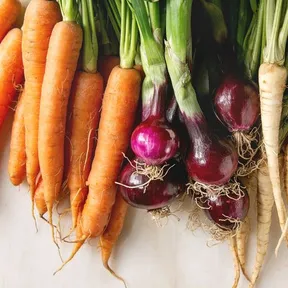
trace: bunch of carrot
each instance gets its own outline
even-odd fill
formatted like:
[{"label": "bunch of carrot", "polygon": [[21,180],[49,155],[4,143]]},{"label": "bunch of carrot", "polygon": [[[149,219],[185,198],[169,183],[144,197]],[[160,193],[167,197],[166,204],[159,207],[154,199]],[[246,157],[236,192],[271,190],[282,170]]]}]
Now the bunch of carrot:
[{"label": "bunch of carrot", "polygon": [[[108,263],[113,248],[121,232],[129,204],[152,211],[153,215],[164,215],[169,205],[188,187],[188,192],[203,211],[215,231],[230,240],[235,263],[236,274],[233,287],[237,287],[241,270],[253,288],[259,275],[268,246],[272,209],[275,203],[278,214],[283,239],[287,240],[288,219],[283,191],[288,187],[287,102],[288,98],[284,97],[287,81],[288,0],[241,1],[237,4],[222,5],[222,1],[167,0],[163,3],[140,0],[109,0],[104,2],[88,0],[31,0],[25,12],[22,29],[13,28],[21,9],[19,0],[0,0],[0,128],[14,99],[19,95],[13,122],[8,166],[11,183],[18,186],[27,179],[30,191],[34,219],[35,204],[41,218],[50,224],[53,240],[57,246],[53,216],[53,210],[64,190],[69,191],[72,226],[68,237],[75,231],[76,237],[71,255],[57,271],[63,268],[75,255],[85,242],[91,238],[99,237],[104,267],[121,280],[110,267]],[[246,270],[246,244],[250,229],[252,198],[257,204],[257,250],[255,266],[251,279]],[[221,79],[208,67],[206,49],[211,60],[211,42],[224,60],[221,64]],[[209,26],[209,32],[194,28],[198,12],[204,13],[202,27]],[[204,69],[208,73],[209,88],[199,84],[204,78]],[[142,123],[136,116],[142,113]],[[283,164],[286,174],[281,175]],[[202,47],[205,61],[201,57]]]},{"label": "bunch of carrot", "polygon": [[[71,233],[77,229],[77,238],[81,244],[88,238],[100,236],[104,266],[113,273],[108,264],[112,249],[122,229],[128,205],[117,192],[115,183],[123,160],[123,155],[128,147],[138,102],[142,79],[139,71],[133,68],[136,51],[137,29],[132,30],[132,36],[136,40],[133,46],[129,47],[130,36],[129,25],[122,24],[123,33],[121,33],[121,44],[120,59],[116,56],[106,56],[100,60],[99,70],[97,65],[99,48],[103,48],[102,42],[97,40],[97,32],[101,27],[96,26],[95,18],[104,7],[93,4],[92,0],[84,0],[79,3],[73,0],[54,1],[40,0],[31,0],[25,12],[22,30],[15,28],[8,32],[20,11],[21,5],[19,1],[1,0],[0,6],[1,26],[1,39],[7,33],[1,44],[0,52],[1,80],[1,124],[15,95],[21,91],[17,105],[13,123],[10,148],[9,167],[10,180],[13,185],[20,185],[27,177],[32,203],[32,214],[34,218],[34,202],[41,217],[51,225],[52,237],[57,246],[53,221],[53,209],[59,198],[59,194],[67,187],[69,191],[72,217]],[[122,1],[122,13],[130,14],[129,22],[132,20],[127,3]],[[48,219],[43,217],[47,213]]]}]

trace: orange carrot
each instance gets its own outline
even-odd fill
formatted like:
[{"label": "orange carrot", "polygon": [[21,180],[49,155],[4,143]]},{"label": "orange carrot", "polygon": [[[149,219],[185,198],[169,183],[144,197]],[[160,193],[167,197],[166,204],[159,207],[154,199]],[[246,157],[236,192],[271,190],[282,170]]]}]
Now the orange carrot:
[{"label": "orange carrot", "polygon": [[15,28],[10,30],[3,40],[0,45],[0,128],[8,112],[10,104],[15,97],[17,93],[17,87],[22,84],[23,78],[22,50],[21,48],[22,34],[21,29]]},{"label": "orange carrot", "polygon": [[123,159],[123,154],[127,149],[134,122],[135,112],[137,108],[141,84],[141,75],[136,69],[126,69],[116,66],[112,71],[108,81],[104,95],[96,150],[88,180],[89,190],[88,196],[81,214],[81,219],[76,228],[82,230],[78,234],[73,250],[70,256],[55,273],[61,270],[75,255],[84,243],[87,238],[96,237],[102,234],[108,223],[111,211],[115,201],[116,191],[115,184]]},{"label": "orange carrot", "polygon": [[91,169],[87,183],[89,187],[89,192],[83,209],[81,223],[82,226],[83,238],[96,237],[102,234],[105,228],[108,223],[110,214],[115,201],[116,192],[115,185],[123,160],[123,153],[125,153],[129,145],[137,108],[141,86],[141,76],[139,71],[133,68],[135,59],[138,33],[137,23],[131,12],[126,1],[121,1],[121,19],[124,19],[121,23],[120,48],[120,65],[113,68],[108,80],[103,99],[101,115],[98,134],[98,141]]},{"label": "orange carrot", "polygon": [[99,57],[98,64],[98,69],[100,73],[103,77],[104,83],[104,87],[106,86],[109,78],[109,76],[114,67],[119,65],[120,63],[120,59],[118,56],[114,56],[111,55],[107,56],[103,56]]},{"label": "orange carrot", "polygon": [[20,185],[24,181],[26,173],[26,163],[25,142],[25,138],[24,115],[24,99],[25,95],[24,90],[19,97],[14,118],[12,129],[10,147],[10,151],[8,169],[11,183],[16,186]]},{"label": "orange carrot", "polygon": [[138,32],[136,21],[133,17],[126,1],[121,1],[121,10],[123,14],[122,23],[123,29],[121,29],[120,54],[121,61],[120,66],[114,67],[109,77],[103,98],[101,115],[98,133],[96,150],[88,180],[89,192],[82,213],[79,225],[81,226],[81,237],[78,237],[72,253],[68,259],[57,271],[61,270],[72,259],[83,244],[87,238],[100,236],[103,232],[108,223],[111,211],[115,201],[116,191],[115,185],[123,160],[123,153],[125,153],[129,144],[137,109],[142,79],[139,72],[133,68],[136,51]]},{"label": "orange carrot", "polygon": [[49,220],[52,230],[52,236],[55,243],[53,223],[52,222],[52,209],[61,189],[64,164],[64,144],[66,120],[67,106],[74,74],[76,69],[82,43],[82,30],[80,26],[73,21],[63,21],[56,24],[52,32],[49,44],[45,72],[43,80],[40,106],[39,125],[39,136],[38,145],[40,169],[41,170],[44,187],[44,194],[49,216]]},{"label": "orange carrot", "polygon": [[67,148],[68,152],[68,159],[67,163],[68,171],[68,187],[70,191],[70,199],[73,222],[72,229],[76,228],[79,208],[83,207],[88,191],[86,184],[91,167],[94,147],[93,143],[96,135],[96,129],[98,126],[103,93],[103,77],[98,73],[77,72],[74,79],[69,106],[69,113],[71,113],[68,118],[68,133],[69,143]]},{"label": "orange carrot", "polygon": [[116,243],[121,232],[122,231],[128,207],[127,202],[123,198],[120,192],[116,193],[116,198],[114,206],[113,205],[111,216],[108,225],[103,233],[100,238],[100,243],[102,258],[102,262],[105,268],[113,275],[125,283],[123,279],[116,274],[110,267],[108,262],[110,258],[113,248]]},{"label": "orange carrot", "polygon": [[47,208],[44,197],[44,187],[42,177],[39,181],[39,183],[37,185],[35,193],[35,203],[40,217],[43,218],[43,215],[47,212]]},{"label": "orange carrot", "polygon": [[70,256],[53,274],[54,275],[63,269],[63,268],[66,264],[72,260],[75,255],[79,250],[81,248],[85,241],[83,238],[83,233],[81,225],[81,220],[83,207],[79,207],[77,223],[76,228],[76,239],[74,247],[72,252]]},{"label": "orange carrot", "polygon": [[103,231],[108,222],[110,213],[115,200],[115,191],[113,187],[119,173],[123,159],[123,153],[125,153],[128,147],[133,126],[138,102],[141,85],[141,77],[139,72],[134,69],[124,69],[117,66],[112,71],[109,78],[104,95],[96,150],[88,180],[89,191],[82,215],[82,226],[83,232],[86,237],[95,237],[100,235]]},{"label": "orange carrot", "polygon": [[36,180],[39,170],[38,147],[38,138],[39,116],[40,103],[42,82],[45,70],[47,52],[50,38],[53,28],[57,22],[61,21],[61,15],[59,7],[57,3],[53,1],[41,0],[31,0],[26,10],[23,27],[23,41],[22,45],[23,51],[23,59],[25,78],[25,90],[26,95],[24,104],[25,108],[24,120],[25,124],[25,137],[27,162],[26,166],[27,174],[27,180],[30,187],[30,190],[32,202],[32,212],[34,218],[34,199]]},{"label": "orange carrot", "polygon": [[6,34],[15,22],[21,11],[21,3],[17,0],[0,0],[0,42],[1,42]]}]

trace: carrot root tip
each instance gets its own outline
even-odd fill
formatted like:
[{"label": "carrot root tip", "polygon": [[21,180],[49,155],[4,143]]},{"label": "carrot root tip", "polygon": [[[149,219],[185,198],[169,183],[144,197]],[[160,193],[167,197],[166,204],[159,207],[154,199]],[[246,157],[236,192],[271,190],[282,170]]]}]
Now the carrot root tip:
[{"label": "carrot root tip", "polygon": [[[86,236],[84,241],[82,237],[76,244],[69,258],[64,262],[63,263],[53,274],[53,276],[54,276],[63,269],[66,265],[67,264],[71,261],[82,246],[84,243],[87,237]],[[83,241],[80,241],[81,240]]]},{"label": "carrot root tip", "polygon": [[105,261],[103,264],[103,265],[111,274],[112,275],[119,280],[122,281],[125,287],[126,288],[127,288],[127,285],[125,281],[121,276],[117,275],[109,265],[108,262]]}]

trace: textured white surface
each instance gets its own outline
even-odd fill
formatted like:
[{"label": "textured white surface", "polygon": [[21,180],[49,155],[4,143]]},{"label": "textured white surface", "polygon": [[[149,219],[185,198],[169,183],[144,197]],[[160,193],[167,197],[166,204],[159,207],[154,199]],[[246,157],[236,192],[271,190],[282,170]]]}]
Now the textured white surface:
[{"label": "textured white surface", "polygon": [[[188,215],[183,212],[180,223],[173,216],[165,227],[161,228],[156,227],[147,212],[130,209],[124,229],[111,260],[112,267],[126,279],[129,288],[228,288],[232,287],[234,274],[231,254],[227,245],[223,244],[209,248],[206,245],[207,236],[200,230],[193,234],[186,229],[185,224]],[[30,211],[30,201],[27,186],[23,185],[19,188],[12,186],[9,182],[7,170],[11,124],[13,116],[11,112],[0,132],[0,169],[1,173],[0,190],[0,225],[1,229],[0,248],[0,288],[7,288],[77,288],[81,287],[86,288],[123,288],[122,283],[115,279],[102,267],[99,250],[95,240],[83,247],[71,263],[66,266],[64,270],[55,276],[51,274],[61,264],[56,249],[51,240],[50,229],[46,223],[39,221],[39,232],[36,234]],[[285,244],[281,247],[277,260],[273,253],[280,232],[273,227],[269,253],[267,257],[265,266],[257,287],[262,288],[281,288],[287,287],[288,273],[288,260]],[[61,250],[65,258],[73,248],[71,244],[61,245]],[[254,259],[255,239],[252,239],[250,247],[251,263]],[[248,287],[245,280],[241,279],[240,288]],[[276,217],[274,217],[274,227],[278,225]]]},{"label": "textured white surface", "polygon": [[[50,229],[46,223],[39,221],[39,232],[36,234],[30,211],[31,207],[27,186],[23,184],[20,188],[10,185],[7,170],[11,125],[13,116],[11,112],[0,132],[0,178],[0,225],[1,229],[0,248],[0,288],[81,288],[122,288],[123,284],[113,277],[102,267],[99,250],[95,240],[83,247],[73,261],[66,266],[64,270],[55,276],[52,275],[55,269],[59,267],[60,263],[56,247],[51,240]],[[232,287],[234,273],[231,253],[226,243],[210,248],[206,246],[207,237],[201,230],[193,234],[186,229],[187,214],[183,213],[179,223],[173,216],[165,227],[161,228],[156,227],[147,212],[130,209],[124,229],[111,259],[111,266],[122,276],[126,279],[129,288],[227,288]],[[277,219],[274,217],[271,239],[270,249],[266,258],[266,263],[258,283],[258,288],[281,288],[287,287],[288,275],[288,260],[286,248],[282,245],[277,260],[273,253],[279,234]],[[253,263],[255,250],[255,232],[250,245],[250,268]],[[66,258],[71,250],[72,244],[61,245],[62,254]],[[247,283],[242,277],[239,288],[248,287]],[[27,4],[28,0],[24,0]]]}]

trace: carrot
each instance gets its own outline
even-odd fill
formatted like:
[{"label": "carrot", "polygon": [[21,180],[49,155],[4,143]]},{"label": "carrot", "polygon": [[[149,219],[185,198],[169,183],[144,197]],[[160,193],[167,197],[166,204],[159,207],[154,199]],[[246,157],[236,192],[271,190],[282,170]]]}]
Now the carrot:
[{"label": "carrot", "polygon": [[[109,76],[114,67],[119,65],[120,63],[120,58],[117,56],[109,55],[105,55],[100,57],[99,56],[98,67],[99,71],[102,76],[103,76],[104,82],[104,87],[106,86],[109,78]],[[142,79],[146,78],[145,77],[145,74],[142,65],[138,64],[136,65],[134,65],[134,69],[138,70],[141,74]]]},{"label": "carrot", "polygon": [[[98,134],[97,145],[90,173],[87,182],[89,190],[80,221],[82,233],[81,238],[77,238],[75,246],[70,256],[56,272],[62,269],[72,259],[83,244],[87,238],[100,236],[108,223],[111,211],[115,201],[116,192],[115,185],[121,166],[124,156],[129,144],[138,103],[141,85],[141,77],[139,72],[133,68],[136,51],[137,35],[138,33],[136,21],[131,16],[131,12],[126,1],[121,1],[121,7],[125,21],[122,21],[120,52],[120,66],[114,67],[110,75],[104,94]],[[126,30],[131,28],[132,32]],[[129,46],[126,42],[129,41]]]},{"label": "carrot", "polygon": [[106,86],[109,78],[109,76],[114,67],[119,65],[120,63],[120,59],[118,56],[108,55],[107,56],[103,56],[99,57],[98,65],[98,69],[100,73],[103,77],[104,81],[104,87]]},{"label": "carrot", "polygon": [[16,0],[0,0],[0,42],[1,42],[6,34],[15,22],[21,11],[21,5],[20,1]]},{"label": "carrot", "polygon": [[72,252],[70,256],[53,274],[54,275],[63,269],[66,264],[71,261],[76,254],[80,249],[84,243],[85,241],[85,239],[83,239],[83,233],[81,225],[81,220],[83,207],[79,207],[77,223],[76,228],[76,241],[74,241],[75,244],[73,248]]},{"label": "carrot", "polygon": [[78,216],[79,207],[83,207],[88,192],[88,188],[86,184],[91,167],[93,156],[96,133],[96,128],[98,127],[103,93],[103,78],[97,71],[98,45],[96,33],[96,27],[93,15],[93,5],[89,6],[89,0],[82,0],[82,19],[84,34],[84,38],[82,50],[82,71],[79,71],[75,74],[69,106],[68,128],[68,137],[69,141],[67,149],[66,161],[67,171],[67,181],[70,192],[70,199],[72,215],[72,230],[76,227]]},{"label": "carrot", "polygon": [[41,92],[42,83],[45,70],[47,51],[52,30],[56,23],[61,20],[61,15],[59,6],[55,1],[39,0],[31,0],[26,10],[23,26],[23,41],[22,45],[23,53],[23,59],[25,78],[25,85],[26,95],[24,104],[25,108],[24,120],[25,124],[25,136],[27,161],[26,165],[27,175],[27,180],[30,187],[30,191],[32,202],[32,214],[34,218],[34,199],[36,180],[39,170],[38,147],[38,138],[39,116]]},{"label": "carrot", "polygon": [[[268,0],[266,10],[266,35],[267,39],[266,48],[264,51],[264,63],[262,63],[259,69],[259,83],[261,107],[261,116],[263,136],[267,158],[269,174],[270,176],[275,204],[277,210],[280,226],[283,233],[286,233],[285,229],[285,224],[287,217],[287,211],[282,196],[281,182],[278,157],[280,149],[279,140],[279,130],[281,117],[283,93],[284,93],[287,77],[287,71],[285,67],[283,67],[285,56],[285,52],[288,30],[288,12],[286,10],[285,19],[281,19],[282,11],[282,1],[278,1],[271,6]],[[282,29],[280,26],[281,22],[283,24]]]},{"label": "carrot", "polygon": [[47,208],[44,197],[44,188],[43,181],[44,180],[40,179],[38,184],[36,188],[35,195],[35,203],[40,217],[43,218],[43,215],[47,212]]},{"label": "carrot", "polygon": [[267,163],[263,163],[258,171],[258,182],[257,205],[257,249],[256,260],[251,278],[250,288],[254,287],[259,275],[262,265],[263,265],[265,256],[267,252],[269,240],[269,236],[272,218],[272,210],[274,205],[274,201],[272,189],[273,189],[269,174]]},{"label": "carrot", "polygon": [[115,203],[112,209],[111,216],[108,225],[103,233],[100,238],[100,244],[102,257],[102,261],[103,265],[111,274],[125,283],[125,281],[114,272],[110,267],[108,262],[110,258],[112,251],[113,247],[116,243],[121,232],[122,231],[128,207],[127,202],[123,198],[119,191],[116,195]]},{"label": "carrot", "polygon": [[10,147],[10,151],[8,169],[11,183],[16,186],[20,185],[24,181],[26,174],[26,163],[25,142],[25,138],[24,115],[24,100],[25,94],[24,89],[20,95],[19,94],[19,99],[16,108],[12,129]]},{"label": "carrot", "polygon": [[69,162],[67,163],[68,167],[68,186],[70,193],[70,199],[73,223],[72,226],[73,230],[76,226],[78,215],[79,207],[83,206],[88,192],[88,188],[86,184],[91,167],[94,145],[93,145],[97,128],[99,121],[100,112],[103,89],[103,77],[98,73],[77,72],[75,76],[72,88],[71,100],[70,104],[71,110],[70,109],[71,115],[68,121],[68,131],[69,143],[68,147]]},{"label": "carrot", "polygon": [[52,210],[61,188],[64,165],[64,145],[67,105],[73,79],[76,69],[82,43],[82,30],[73,17],[78,14],[77,5],[68,1],[61,1],[61,9],[65,21],[58,22],[54,27],[51,36],[47,56],[45,72],[43,80],[40,105],[38,147],[40,168],[44,186],[44,195],[52,231],[52,236],[55,243],[54,232],[52,220]]},{"label": "carrot", "polygon": [[95,237],[100,235],[107,224],[111,210],[115,200],[115,190],[112,189],[120,170],[123,159],[123,153],[125,153],[129,144],[129,138],[132,130],[140,92],[141,77],[138,71],[134,69],[124,69],[120,67],[115,67],[112,71],[108,81],[104,96],[98,136],[98,141],[96,150],[88,180],[89,192],[83,211],[82,218],[83,233],[88,237]]},{"label": "carrot", "polygon": [[[139,72],[133,68],[136,51],[137,35],[138,31],[135,19],[131,17],[131,12],[125,0],[121,3],[121,18],[126,20],[122,22],[121,32],[120,51],[120,66],[114,67],[110,75],[104,94],[98,136],[98,140],[94,158],[88,180],[89,191],[87,199],[84,206],[81,221],[83,233],[86,238],[100,236],[108,222],[112,207],[115,201],[115,194],[114,184],[118,177],[123,159],[123,153],[125,153],[129,144],[138,103],[141,84],[141,77]],[[131,34],[127,31],[128,27],[132,30]],[[129,40],[129,45],[126,44]]]},{"label": "carrot", "polygon": [[15,28],[8,32],[8,33],[3,40],[0,45],[0,128],[9,110],[9,106],[17,94],[17,90],[23,81],[23,75],[22,52],[21,45],[22,37],[22,33],[20,29]]}]

